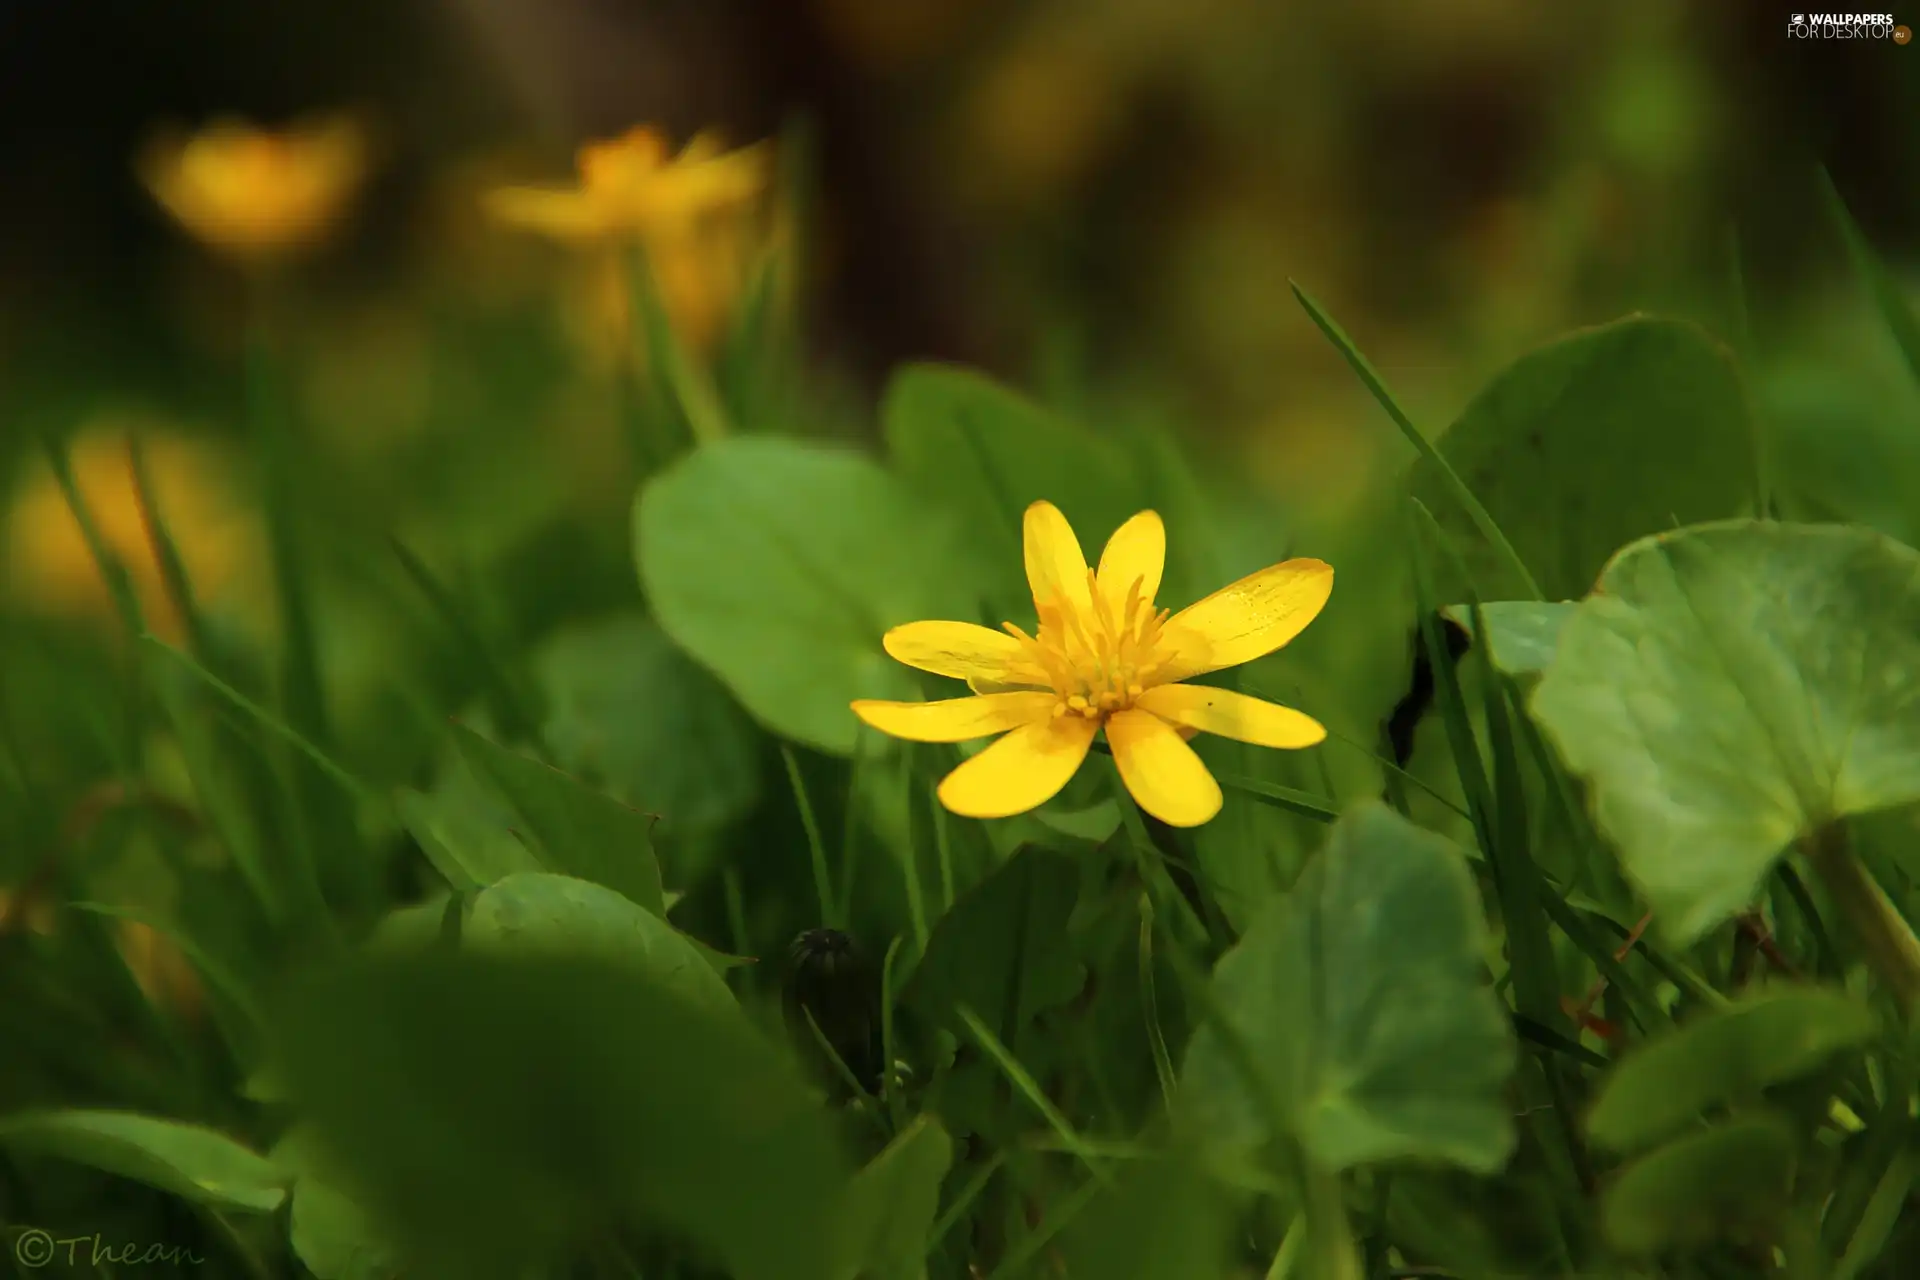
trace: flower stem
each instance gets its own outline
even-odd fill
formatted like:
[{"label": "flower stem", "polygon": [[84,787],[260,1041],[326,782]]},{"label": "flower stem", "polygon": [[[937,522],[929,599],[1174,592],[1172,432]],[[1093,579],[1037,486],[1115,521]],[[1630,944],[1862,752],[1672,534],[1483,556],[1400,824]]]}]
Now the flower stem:
[{"label": "flower stem", "polygon": [[1803,850],[1838,910],[1849,924],[1866,961],[1896,999],[1904,1016],[1910,1017],[1920,1002],[1920,939],[1852,848],[1844,824],[1836,821],[1819,828],[1803,841]]},{"label": "flower stem", "polygon": [[1308,1246],[1313,1280],[1361,1280],[1363,1273],[1348,1221],[1341,1175],[1308,1168],[1303,1173],[1308,1229]]}]

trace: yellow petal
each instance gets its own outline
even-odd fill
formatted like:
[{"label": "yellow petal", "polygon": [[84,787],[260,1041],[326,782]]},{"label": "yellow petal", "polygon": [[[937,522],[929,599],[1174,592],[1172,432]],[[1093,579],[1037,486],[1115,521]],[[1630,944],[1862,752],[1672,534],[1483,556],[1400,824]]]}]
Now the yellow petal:
[{"label": "yellow petal", "polygon": [[1037,609],[1044,610],[1056,603],[1084,618],[1091,612],[1091,597],[1088,580],[1089,570],[1074,532],[1062,513],[1050,502],[1042,500],[1034,503],[1026,510],[1023,523],[1025,566]]},{"label": "yellow petal", "polygon": [[1314,559],[1295,559],[1258,571],[1210,595],[1167,620],[1162,635],[1162,649],[1168,656],[1155,678],[1170,682],[1252,661],[1283,647],[1313,621],[1330,597],[1333,581],[1333,567]]},{"label": "yellow petal", "polygon": [[1013,692],[926,702],[856,701],[850,704],[855,714],[868,725],[891,736],[918,742],[956,743],[994,735],[1051,716],[1058,699],[1050,692]]},{"label": "yellow petal", "polygon": [[1015,730],[952,771],[939,785],[938,798],[951,811],[962,816],[986,819],[1011,816],[1036,808],[1059,793],[1085,758],[1098,727],[1098,722],[1078,716],[1060,716],[1037,721]]},{"label": "yellow petal", "polygon": [[977,677],[968,677],[966,683],[973,693],[980,695],[1041,689],[1049,693],[1054,692],[1041,680],[1004,681]]},{"label": "yellow petal", "polygon": [[904,624],[888,631],[881,640],[887,653],[905,665],[934,674],[960,679],[1006,680],[1023,653],[1021,643],[1009,634],[964,621],[922,621]]},{"label": "yellow petal", "polygon": [[1135,700],[1135,705],[1179,726],[1270,748],[1293,749],[1317,745],[1328,736],[1320,723],[1299,711],[1229,690],[1173,683],[1149,689]]},{"label": "yellow petal", "polygon": [[1195,827],[1208,821],[1218,813],[1223,803],[1221,788],[1194,751],[1171,725],[1145,710],[1131,709],[1115,713],[1106,724],[1107,737],[1123,781],[1143,810],[1175,827]]},{"label": "yellow petal", "polygon": [[504,188],[487,193],[484,204],[490,215],[503,223],[564,239],[586,239],[605,235],[614,229],[604,202],[575,189]]},{"label": "yellow petal", "polygon": [[1164,569],[1166,542],[1164,525],[1157,513],[1149,510],[1137,513],[1115,531],[1103,551],[1096,576],[1099,590],[1118,618],[1134,582],[1140,581],[1140,601],[1150,604],[1159,589]]}]

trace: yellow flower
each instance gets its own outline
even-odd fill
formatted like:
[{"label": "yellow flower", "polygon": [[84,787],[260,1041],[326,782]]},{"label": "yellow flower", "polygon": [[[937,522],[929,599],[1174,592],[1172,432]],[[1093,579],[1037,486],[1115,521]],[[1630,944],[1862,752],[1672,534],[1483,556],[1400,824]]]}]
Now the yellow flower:
[{"label": "yellow flower", "polygon": [[305,250],[322,241],[341,218],[367,173],[368,149],[362,130],[343,116],[274,132],[232,120],[222,120],[187,138],[167,137],[154,141],[139,158],[140,175],[158,201],[187,231],[211,247],[254,263]]},{"label": "yellow flower", "polygon": [[[205,1002],[198,971],[169,939],[143,923],[122,919],[115,923],[116,943],[126,965],[142,991],[151,1002],[167,1007],[188,1020],[197,1020]],[[58,928],[53,904],[40,895],[28,894],[23,897],[10,889],[0,888],[0,936],[25,929],[41,937],[54,937]]]},{"label": "yellow flower", "polygon": [[895,627],[882,641],[891,657],[917,669],[967,681],[976,696],[922,703],[855,701],[851,708],[868,726],[913,741],[953,743],[1006,734],[949,774],[937,789],[943,805],[964,817],[1006,817],[1038,807],[1058,793],[1077,770],[1103,729],[1124,783],[1144,810],[1172,826],[1192,827],[1212,819],[1223,804],[1219,786],[1186,740],[1203,731],[1273,748],[1305,748],[1325,740],[1324,726],[1301,712],[1224,689],[1181,683],[1193,677],[1254,661],[1286,645],[1316,617],[1331,594],[1333,569],[1317,559],[1294,559],[1257,571],[1176,614],[1154,608],[1165,562],[1165,530],[1158,514],[1143,510],[1114,532],[1095,571],[1089,569],[1073,531],[1058,509],[1043,500],[1026,509],[1024,523],[1025,564],[1039,622],[1032,636],[1008,622],[1004,633],[963,621],[922,621]]},{"label": "yellow flower", "polygon": [[664,310],[675,329],[695,349],[708,350],[720,335],[734,301],[745,284],[757,240],[749,219],[771,183],[771,148],[765,143],[728,152],[710,131],[696,135],[677,156],[670,156],[664,136],[643,125],[616,139],[583,146],[577,156],[578,184],[569,188],[502,188],[489,193],[485,206],[500,221],[598,251],[583,282],[576,306],[592,335],[610,335],[615,351],[631,350],[629,265],[621,249],[636,242],[644,249]]},{"label": "yellow flower", "polygon": [[[145,430],[143,425],[106,421],[85,431],[69,445],[68,458],[77,487],[104,543],[129,573],[148,625],[160,636],[177,637],[183,623],[167,593],[134,480],[128,446],[131,432],[140,430],[152,500],[175,543],[196,596],[202,604],[220,602],[253,570],[258,534],[250,516],[226,490],[213,455],[178,435]],[[50,468],[42,464],[27,477],[6,519],[10,583],[19,596],[55,613],[109,616],[113,599],[77,521]]]},{"label": "yellow flower", "polygon": [[168,1008],[187,1021],[197,1021],[203,1006],[204,996],[198,971],[173,942],[149,926],[134,920],[121,920],[116,928],[118,949],[141,991],[151,1003]]},{"label": "yellow flower", "polygon": [[677,156],[670,157],[664,135],[650,126],[638,126],[617,139],[586,144],[577,153],[578,184],[562,188],[507,187],[490,192],[485,203],[494,216],[505,222],[574,243],[674,229],[711,214],[736,211],[758,199],[771,179],[771,152],[766,143],[727,152],[714,132],[698,133]]}]

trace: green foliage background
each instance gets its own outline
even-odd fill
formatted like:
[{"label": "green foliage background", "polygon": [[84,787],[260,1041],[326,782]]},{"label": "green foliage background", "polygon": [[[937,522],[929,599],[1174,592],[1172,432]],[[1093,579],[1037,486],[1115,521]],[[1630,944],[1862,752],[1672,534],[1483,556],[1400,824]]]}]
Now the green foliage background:
[{"label": "green foliage background", "polygon": [[[68,470],[67,437],[128,407],[198,421],[247,464],[269,573],[236,591],[203,591],[186,568],[205,532],[131,459],[169,628],[106,537],[90,538],[109,608],[76,618],[10,580],[0,618],[0,1227],[14,1271],[134,1275],[185,1257],[215,1276],[819,1280],[1904,1276],[1915,1266],[1915,805],[1920,789],[1920,327],[1904,278],[1811,163],[1784,180],[1821,249],[1778,269],[1779,210],[1727,200],[1707,161],[1741,120],[1685,26],[1652,23],[1580,60],[1571,35],[1531,32],[1535,57],[1583,69],[1545,171],[1487,240],[1448,222],[1435,278],[1375,279],[1366,255],[1408,217],[1369,193],[1364,123],[1446,26],[1409,20],[1368,77],[1274,76],[1281,33],[1229,4],[1207,22],[1043,6],[952,47],[845,4],[837,54],[906,103],[893,162],[955,155],[923,189],[995,230],[976,279],[900,278],[993,334],[900,353],[845,333],[848,197],[835,183],[832,120],[787,122],[782,197],[821,215],[738,300],[720,349],[701,357],[648,305],[636,375],[581,360],[544,291],[558,260],[463,239],[458,218],[280,282],[272,342],[249,342],[235,281],[196,258],[155,316],[107,291],[17,342],[0,380],[14,474],[50,467],[90,533],[112,524]],[[1222,678],[1315,715],[1333,732],[1308,753],[1196,742],[1229,795],[1219,819],[1188,833],[1143,821],[1102,755],[1035,814],[978,823],[942,811],[931,787],[964,750],[881,741],[846,710],[852,698],[940,696],[881,651],[888,626],[928,617],[1027,622],[1019,513],[1040,497],[1059,504],[1089,548],[1146,506],[1167,520],[1169,605],[1296,554],[1336,565],[1334,599],[1296,644]],[[1188,207],[1129,198],[1103,223],[1099,174],[1176,172],[1129,105],[1177,83],[1197,144]],[[125,943],[127,921],[147,926],[190,972],[168,987]],[[1322,15],[1297,43],[1325,51],[1371,27]],[[767,287],[775,267],[800,271],[800,306]]]}]

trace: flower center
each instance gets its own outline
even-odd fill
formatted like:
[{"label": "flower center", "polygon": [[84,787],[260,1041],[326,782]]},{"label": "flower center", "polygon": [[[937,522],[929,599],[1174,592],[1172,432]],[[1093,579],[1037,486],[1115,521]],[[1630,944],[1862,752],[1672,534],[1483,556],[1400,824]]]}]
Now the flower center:
[{"label": "flower center", "polygon": [[1155,675],[1163,663],[1156,653],[1162,627],[1171,611],[1156,609],[1142,594],[1143,579],[1135,578],[1118,613],[1098,587],[1095,572],[1088,570],[1088,586],[1092,604],[1090,611],[1056,598],[1037,602],[1038,626],[1031,637],[1010,622],[1002,626],[1022,643],[1023,656],[1043,674],[1058,696],[1054,716],[1074,714],[1098,721],[1130,706],[1143,691],[1156,683]]}]

